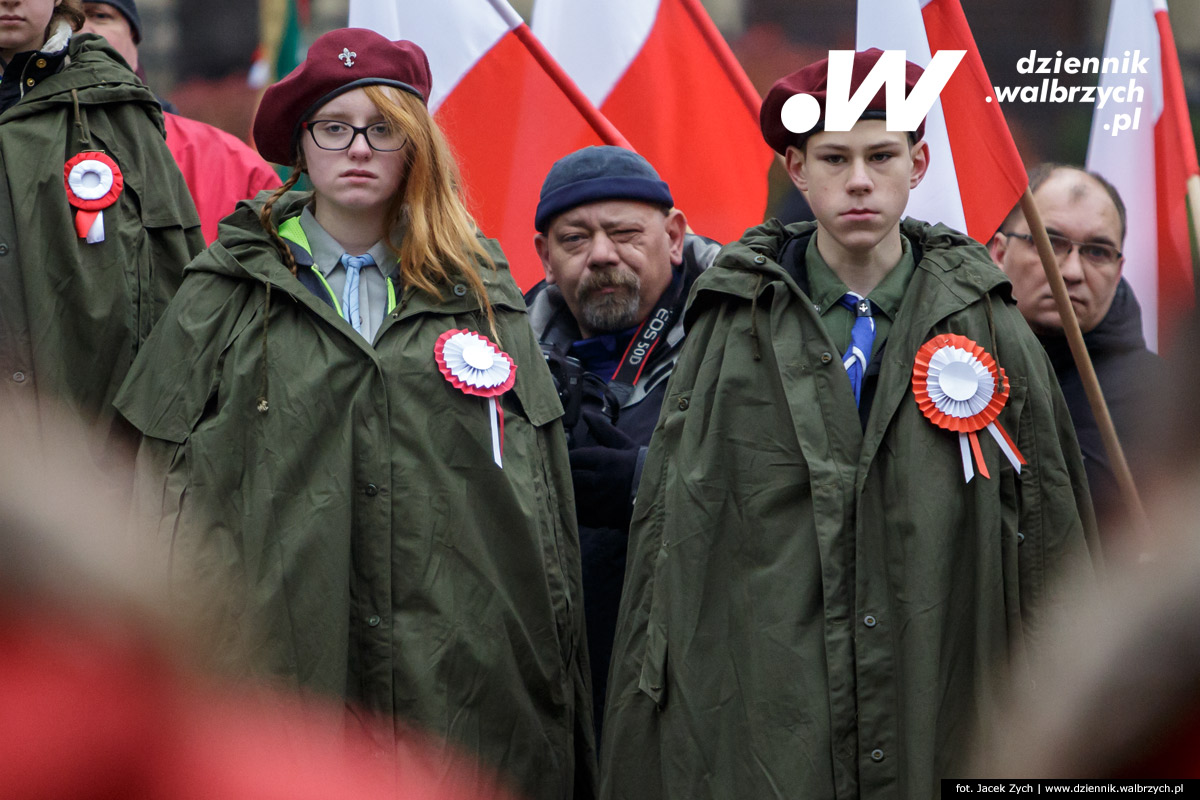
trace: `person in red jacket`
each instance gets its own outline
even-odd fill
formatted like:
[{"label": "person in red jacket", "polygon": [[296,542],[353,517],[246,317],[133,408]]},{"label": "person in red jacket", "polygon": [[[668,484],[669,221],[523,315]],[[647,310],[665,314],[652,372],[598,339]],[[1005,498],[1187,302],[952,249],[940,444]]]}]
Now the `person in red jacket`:
[{"label": "person in red jacket", "polygon": [[[184,177],[200,217],[203,237],[208,245],[216,240],[219,220],[232,212],[238,200],[253,198],[261,190],[273,190],[282,184],[279,177],[255,151],[235,136],[205,123],[178,115],[165,106],[166,142]],[[81,31],[103,36],[139,76],[145,78],[139,68],[137,45],[141,38],[140,20],[134,0],[110,0],[106,2],[84,2],[87,20]]]}]

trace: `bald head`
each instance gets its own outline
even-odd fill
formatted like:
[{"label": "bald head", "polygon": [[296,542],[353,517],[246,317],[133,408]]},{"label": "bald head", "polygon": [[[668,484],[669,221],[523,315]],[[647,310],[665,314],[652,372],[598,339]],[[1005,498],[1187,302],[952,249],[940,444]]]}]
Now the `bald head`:
[{"label": "bald head", "polygon": [[[1041,185],[1055,173],[1065,170],[1092,178],[1108,195],[1118,213],[1120,220],[1120,236],[1122,243],[1127,231],[1127,220],[1125,204],[1115,186],[1098,173],[1077,166],[1055,162],[1043,162],[1029,171],[1029,189],[1035,196]],[[1001,224],[1000,230],[1010,230],[1012,224],[1024,217],[1019,201]]]}]

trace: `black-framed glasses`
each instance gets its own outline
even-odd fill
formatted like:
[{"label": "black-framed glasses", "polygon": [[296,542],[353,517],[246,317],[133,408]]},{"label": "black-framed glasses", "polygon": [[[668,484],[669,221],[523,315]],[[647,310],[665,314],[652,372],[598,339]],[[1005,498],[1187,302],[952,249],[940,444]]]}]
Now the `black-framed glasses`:
[{"label": "black-framed glasses", "polygon": [[357,127],[341,121],[333,120],[312,120],[304,123],[303,127],[309,132],[316,146],[324,150],[337,151],[348,149],[358,135],[362,135],[371,149],[380,152],[389,152],[401,149],[407,140],[405,136],[386,122],[379,122],[363,127]]},{"label": "black-framed glasses", "polygon": [[[1078,242],[1058,234],[1048,234],[1049,241],[1056,257],[1061,260],[1067,257],[1073,248],[1077,248],[1081,257],[1097,266],[1111,266],[1120,260],[1123,256],[1122,252],[1110,244],[1098,242]],[[1036,246],[1034,238],[1031,234],[1014,233],[1001,231],[1000,233],[1007,237],[1016,237]]]}]

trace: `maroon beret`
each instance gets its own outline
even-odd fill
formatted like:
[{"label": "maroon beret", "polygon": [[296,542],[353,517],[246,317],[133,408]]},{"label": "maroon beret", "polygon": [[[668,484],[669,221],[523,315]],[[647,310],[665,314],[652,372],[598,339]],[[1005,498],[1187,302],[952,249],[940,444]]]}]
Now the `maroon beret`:
[{"label": "maroon beret", "polygon": [[390,41],[378,33],[363,28],[346,28],[332,31],[317,38],[308,50],[305,61],[282,80],[269,87],[263,95],[253,126],[254,140],[262,157],[277,164],[292,165],[301,123],[305,121],[322,105],[344,92],[367,85],[389,85],[413,94],[427,102],[432,80],[427,58],[423,50],[411,41]]},{"label": "maroon beret", "polygon": [[[800,146],[806,138],[824,129],[828,71],[828,57],[798,70],[778,80],[767,93],[760,110],[760,125],[764,139],[777,153],[784,154],[789,145]],[[810,131],[798,134],[788,130],[783,124],[781,114],[784,103],[796,93],[812,95],[820,105],[821,115],[816,126]],[[852,96],[884,53],[878,47],[855,53],[853,65],[850,92]],[[862,118],[881,118],[886,108],[886,85],[882,87],[867,106]],[[920,66],[906,61],[906,82],[905,97],[909,95],[924,71]],[[923,118],[915,133],[916,140],[923,138],[925,122]]]}]

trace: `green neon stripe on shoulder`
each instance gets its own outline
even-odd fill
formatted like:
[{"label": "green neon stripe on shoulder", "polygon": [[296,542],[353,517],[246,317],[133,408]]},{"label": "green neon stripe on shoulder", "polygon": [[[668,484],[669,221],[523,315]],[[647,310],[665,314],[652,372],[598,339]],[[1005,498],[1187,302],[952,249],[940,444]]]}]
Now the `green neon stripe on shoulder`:
[{"label": "green neon stripe on shoulder", "polygon": [[[304,231],[299,221],[299,215],[286,220],[278,226],[278,231],[281,237],[296,244],[311,256],[311,247]],[[339,316],[343,316],[339,301],[319,268],[316,264],[311,264],[310,268],[331,299],[333,305]]]},{"label": "green neon stripe on shoulder", "polygon": [[278,232],[281,237],[298,245],[306,252],[311,255],[312,250],[306,235],[300,223],[300,217],[296,216],[286,220],[278,226]]}]

